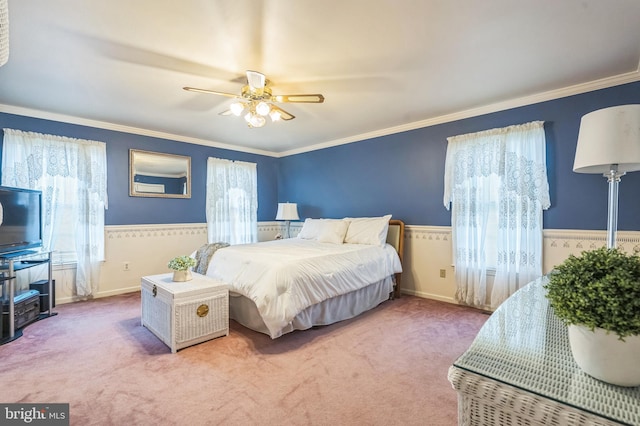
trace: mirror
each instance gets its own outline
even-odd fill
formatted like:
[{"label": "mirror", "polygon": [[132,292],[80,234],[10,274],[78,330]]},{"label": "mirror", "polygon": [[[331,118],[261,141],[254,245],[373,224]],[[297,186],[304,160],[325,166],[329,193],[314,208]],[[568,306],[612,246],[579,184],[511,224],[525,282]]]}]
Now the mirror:
[{"label": "mirror", "polygon": [[130,149],[129,167],[130,173],[130,196],[176,198],[191,198],[191,157],[162,153]]}]

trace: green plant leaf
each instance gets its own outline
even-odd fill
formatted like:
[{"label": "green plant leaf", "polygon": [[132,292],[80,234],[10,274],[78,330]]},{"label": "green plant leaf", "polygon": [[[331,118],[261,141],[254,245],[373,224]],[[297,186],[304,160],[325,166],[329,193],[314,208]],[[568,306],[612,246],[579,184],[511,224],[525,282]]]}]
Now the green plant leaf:
[{"label": "green plant leaf", "polygon": [[168,266],[170,269],[178,271],[183,271],[195,266],[196,266],[196,260],[190,256],[185,255],[179,256],[174,258],[169,261]]},{"label": "green plant leaf", "polygon": [[571,255],[549,274],[549,281],[544,286],[547,291],[547,297],[556,315],[566,324],[583,325],[591,329],[601,328],[617,333],[621,339],[627,336],[640,334],[640,258],[637,254],[629,255],[617,248],[602,248],[583,252],[579,257]]}]

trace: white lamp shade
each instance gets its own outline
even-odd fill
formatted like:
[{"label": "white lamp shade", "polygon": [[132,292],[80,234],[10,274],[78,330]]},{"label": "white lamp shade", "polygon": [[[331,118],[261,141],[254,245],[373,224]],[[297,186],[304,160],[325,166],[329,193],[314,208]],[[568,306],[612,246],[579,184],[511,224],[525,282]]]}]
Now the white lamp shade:
[{"label": "white lamp shade", "polygon": [[230,105],[230,109],[233,115],[238,116],[240,116],[242,112],[245,108],[245,106],[243,103],[239,102],[235,102]]},{"label": "white lamp shade", "polygon": [[297,203],[278,203],[278,207],[276,216],[276,220],[299,220],[297,209]]},{"label": "white lamp shade", "polygon": [[640,170],[640,105],[623,105],[594,111],[583,116],[581,120],[573,171],[580,173],[608,173],[611,169],[611,165],[618,164],[618,172],[622,173]]},{"label": "white lamp shade", "polygon": [[281,118],[281,114],[279,111],[272,109],[269,115],[271,118],[273,123],[274,122],[279,121]]},{"label": "white lamp shade", "polygon": [[266,102],[262,101],[256,105],[255,109],[257,113],[263,116],[264,116],[268,115],[271,109],[271,107]]}]

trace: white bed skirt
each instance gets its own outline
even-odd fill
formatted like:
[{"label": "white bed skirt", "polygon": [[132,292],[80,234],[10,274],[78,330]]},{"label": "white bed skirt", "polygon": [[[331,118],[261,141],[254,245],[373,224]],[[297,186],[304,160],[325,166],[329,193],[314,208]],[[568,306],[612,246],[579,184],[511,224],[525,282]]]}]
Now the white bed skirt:
[{"label": "white bed skirt", "polygon": [[[280,335],[296,330],[305,330],[315,326],[327,325],[354,317],[377,306],[388,299],[393,291],[393,277],[391,276],[383,280],[358,290],[326,300],[318,304],[308,307],[295,317],[293,321],[282,329]],[[269,335],[270,334],[259,313],[254,302],[238,293],[230,292],[229,296],[230,309],[229,314],[231,319],[250,329]]]}]

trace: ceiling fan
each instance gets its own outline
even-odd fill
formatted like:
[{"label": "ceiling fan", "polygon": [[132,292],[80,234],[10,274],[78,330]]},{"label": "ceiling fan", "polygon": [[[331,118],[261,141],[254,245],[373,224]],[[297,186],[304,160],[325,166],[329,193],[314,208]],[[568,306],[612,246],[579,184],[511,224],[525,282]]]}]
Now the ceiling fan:
[{"label": "ceiling fan", "polygon": [[296,117],[273,103],[320,103],[324,102],[324,95],[318,94],[273,95],[270,87],[270,83],[262,73],[246,70],[247,84],[242,89],[239,95],[235,94],[191,87],[184,87],[183,89],[189,91],[202,93],[219,95],[234,98],[239,100],[230,105],[229,109],[220,113],[220,115],[231,115],[240,116],[245,113],[244,117],[249,127],[261,127],[265,125],[267,115],[272,121],[285,120],[291,120]]}]

